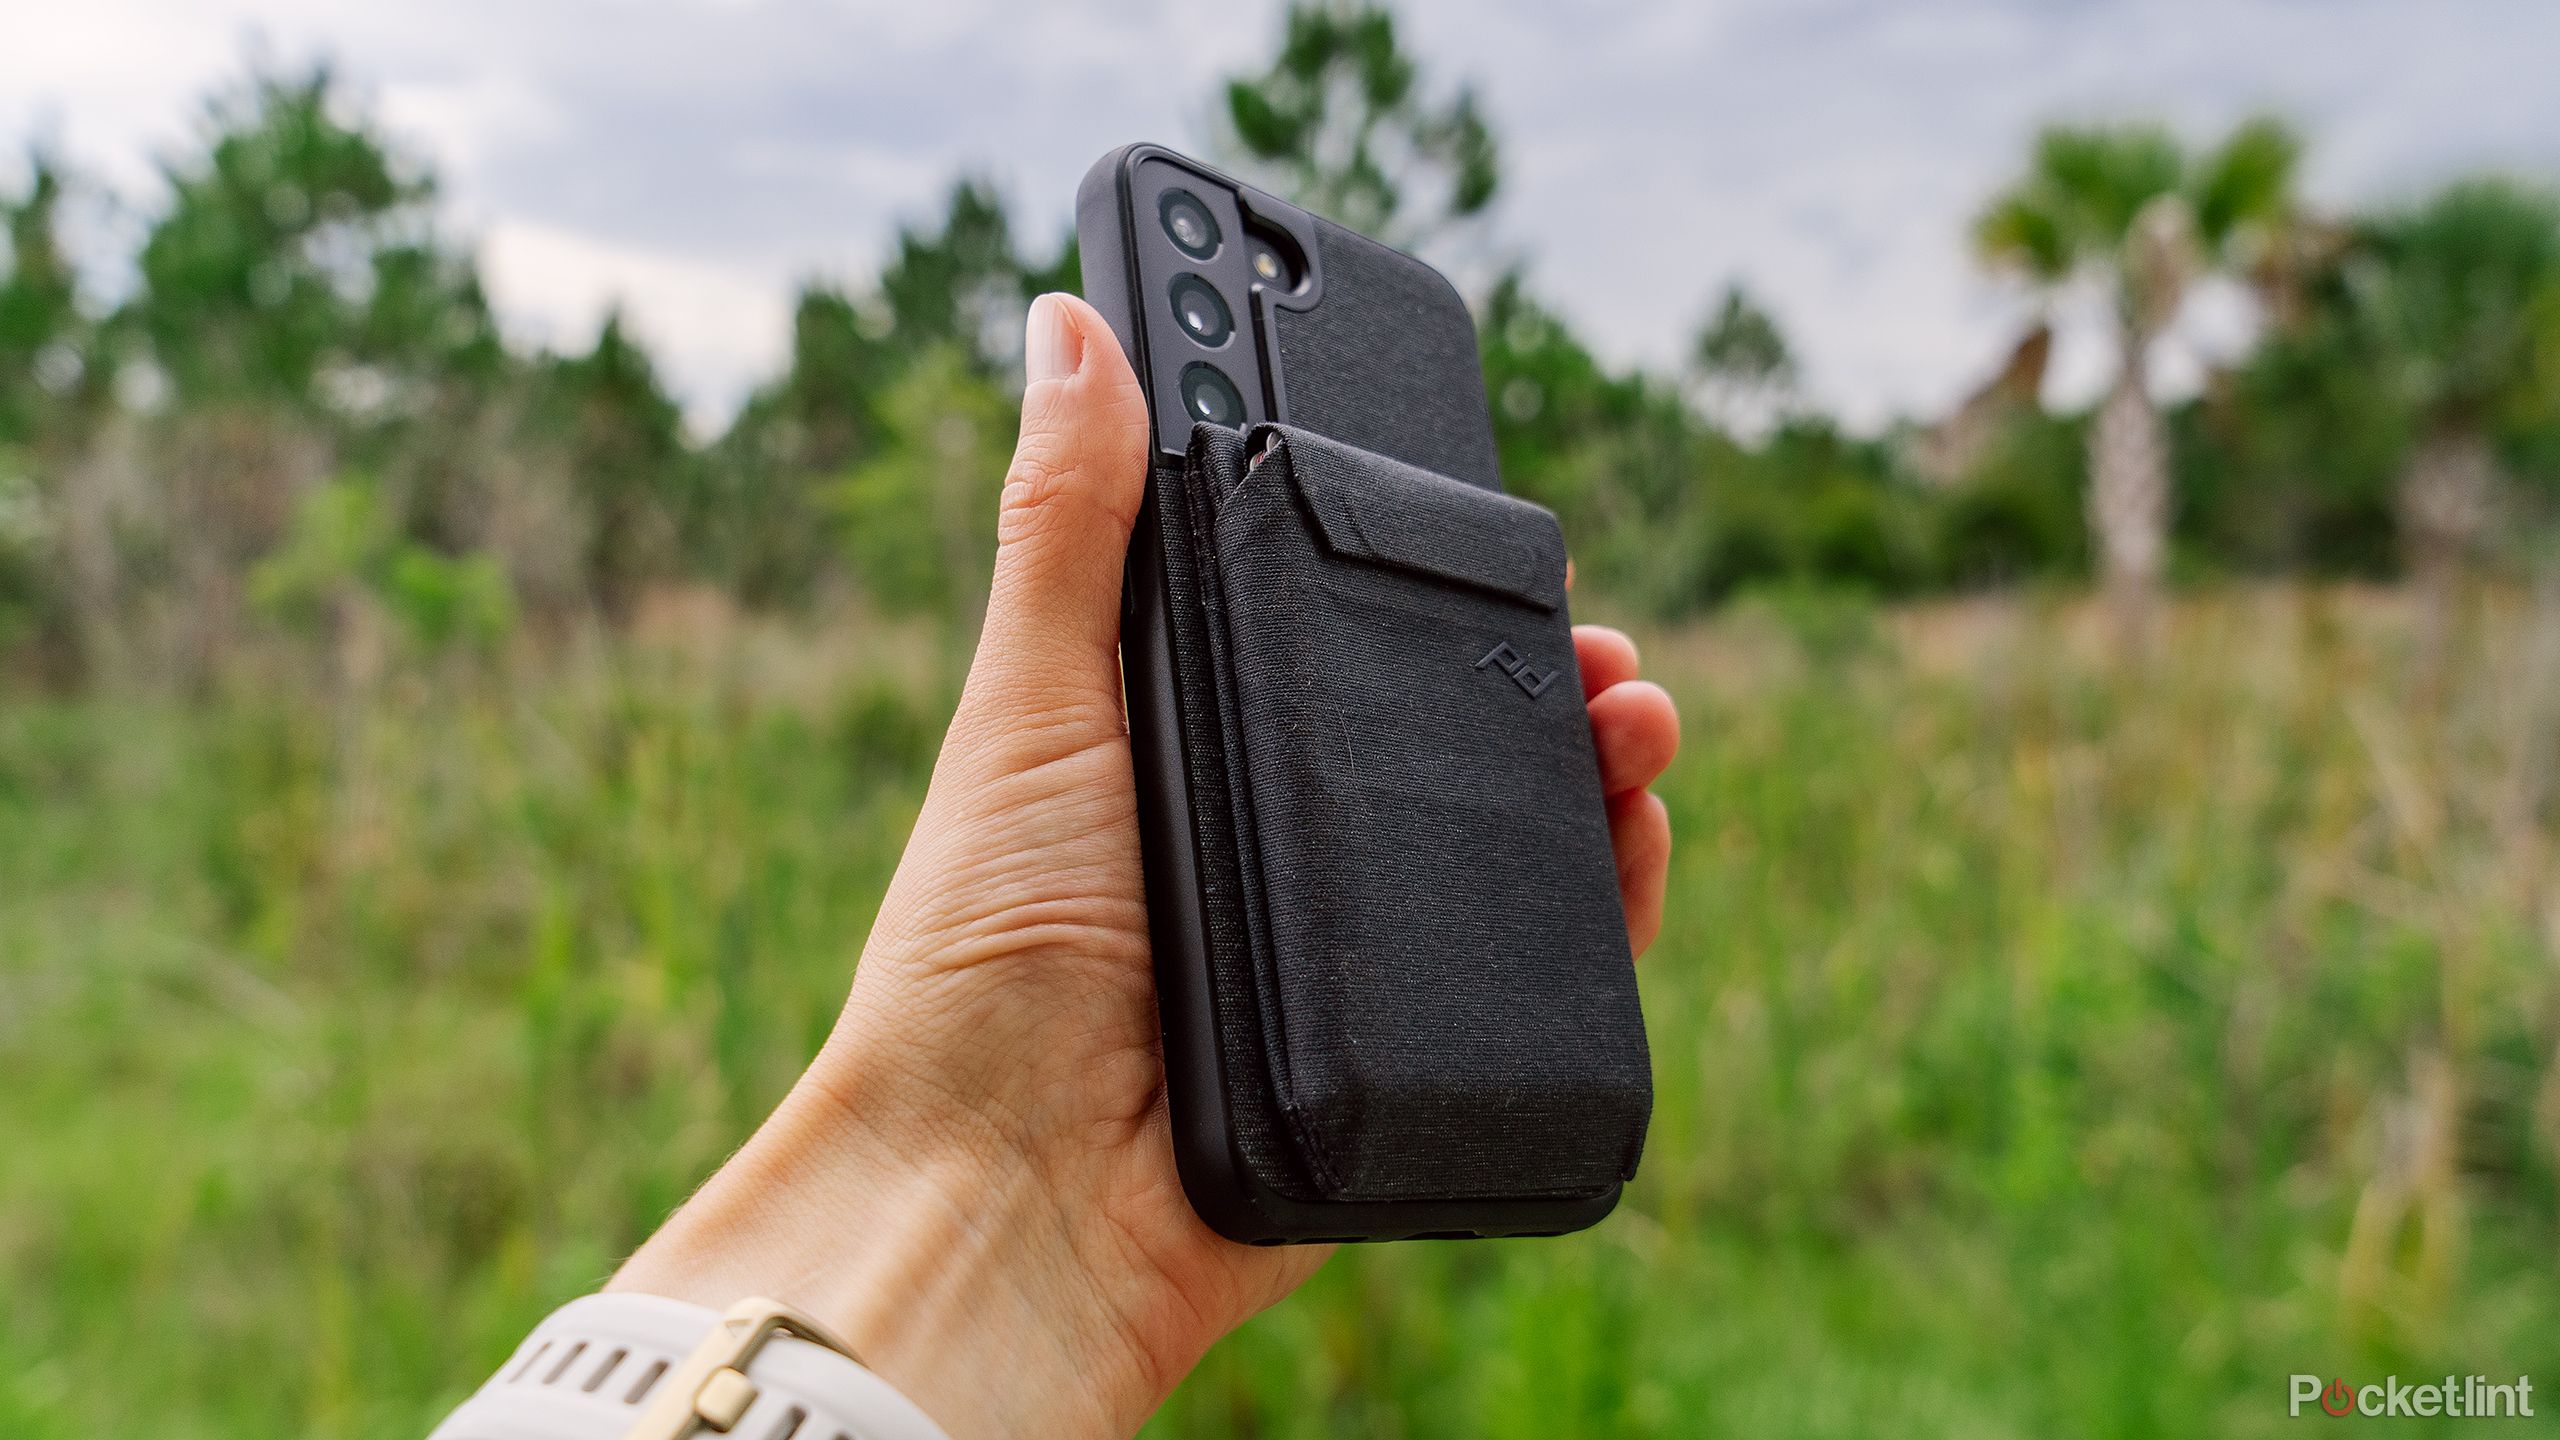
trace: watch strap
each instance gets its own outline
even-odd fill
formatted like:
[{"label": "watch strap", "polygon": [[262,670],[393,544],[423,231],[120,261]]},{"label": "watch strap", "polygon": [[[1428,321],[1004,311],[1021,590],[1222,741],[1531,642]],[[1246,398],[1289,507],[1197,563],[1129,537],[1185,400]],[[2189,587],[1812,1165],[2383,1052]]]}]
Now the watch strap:
[{"label": "watch strap", "polygon": [[726,1314],[686,1302],[641,1294],[609,1293],[573,1300],[543,1320],[489,1380],[435,1430],[429,1440],[679,1440],[692,1436],[725,1436],[737,1440],[949,1440],[945,1433],[911,1401],[863,1366],[807,1317],[771,1301],[745,1301]]}]

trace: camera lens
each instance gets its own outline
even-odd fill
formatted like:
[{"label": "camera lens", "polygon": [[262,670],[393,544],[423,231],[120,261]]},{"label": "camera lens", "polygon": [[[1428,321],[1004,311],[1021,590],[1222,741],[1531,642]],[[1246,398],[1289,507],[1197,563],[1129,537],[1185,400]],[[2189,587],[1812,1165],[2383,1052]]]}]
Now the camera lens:
[{"label": "camera lens", "polygon": [[1293,266],[1279,248],[1256,238],[1252,243],[1250,260],[1252,271],[1260,281],[1282,291],[1295,291],[1300,283]]},{"label": "camera lens", "polygon": [[1286,294],[1298,294],[1307,283],[1308,270],[1299,247],[1293,239],[1266,225],[1255,223],[1248,217],[1245,239],[1249,269],[1260,286]]},{"label": "camera lens", "polygon": [[1213,348],[1222,345],[1233,332],[1231,312],[1216,289],[1198,275],[1181,275],[1173,281],[1170,292],[1173,310],[1183,329],[1202,346]]},{"label": "camera lens", "polygon": [[1180,377],[1181,392],[1185,408],[1196,420],[1227,428],[1241,428],[1245,419],[1244,401],[1233,383],[1214,366],[1195,362],[1185,368]]},{"label": "camera lens", "polygon": [[1220,227],[1206,205],[1192,192],[1182,189],[1174,189],[1165,193],[1160,203],[1160,218],[1166,232],[1180,250],[1196,259],[1206,259],[1218,249],[1221,239]]}]

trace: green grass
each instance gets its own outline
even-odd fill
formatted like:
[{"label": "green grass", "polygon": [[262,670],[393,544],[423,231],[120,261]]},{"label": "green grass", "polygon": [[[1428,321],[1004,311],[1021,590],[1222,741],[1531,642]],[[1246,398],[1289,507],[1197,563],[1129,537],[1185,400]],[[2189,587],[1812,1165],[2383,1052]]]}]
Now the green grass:
[{"label": "green grass", "polygon": [[[1683,701],[1690,744],[1664,786],[1680,837],[1668,930],[1644,969],[1659,1101],[1645,1168],[1617,1217],[1565,1240],[1357,1249],[1212,1354],[1156,1425],[1168,1436],[2078,1436],[2283,1433],[2287,1374],[2534,1374],[2560,1412],[2560,819],[2560,620],[2489,598],[2439,693],[2415,697],[2397,608],[2373,596],[2270,591],[2188,603],[2158,668],[2105,665],[2083,617],[2006,603],[1882,618],[1796,605],[1646,639],[1649,663]],[[545,1310],[587,1289],[738,1140],[826,1029],[916,804],[949,695],[948,665],[755,633],[560,657],[538,674],[429,673],[331,685],[249,674],[211,699],[0,699],[0,1425],[16,1436],[418,1436]]]}]

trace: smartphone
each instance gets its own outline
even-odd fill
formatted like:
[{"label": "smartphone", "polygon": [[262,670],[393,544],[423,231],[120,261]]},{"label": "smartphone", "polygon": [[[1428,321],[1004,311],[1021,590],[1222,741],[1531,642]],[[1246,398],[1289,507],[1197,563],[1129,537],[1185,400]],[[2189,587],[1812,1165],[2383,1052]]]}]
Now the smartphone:
[{"label": "smartphone", "polygon": [[1112,325],[1148,396],[1152,437],[1148,492],[1127,559],[1122,648],[1173,1139],[1180,1177],[1194,1209],[1222,1235],[1253,1244],[1563,1233],[1593,1224],[1614,1206],[1618,1192],[1572,1198],[1332,1201],[1275,1182],[1267,1145],[1257,1150],[1254,1077],[1235,1073],[1251,1046],[1226,1043],[1252,1012],[1231,967],[1223,974],[1213,955],[1211,875],[1197,840],[1162,527],[1180,522],[1157,502],[1168,467],[1178,477],[1195,423],[1241,428],[1279,422],[1472,485],[1501,489],[1473,322],[1457,290],[1431,266],[1157,145],[1117,149],[1092,166],[1078,192],[1077,219],[1086,297]]}]

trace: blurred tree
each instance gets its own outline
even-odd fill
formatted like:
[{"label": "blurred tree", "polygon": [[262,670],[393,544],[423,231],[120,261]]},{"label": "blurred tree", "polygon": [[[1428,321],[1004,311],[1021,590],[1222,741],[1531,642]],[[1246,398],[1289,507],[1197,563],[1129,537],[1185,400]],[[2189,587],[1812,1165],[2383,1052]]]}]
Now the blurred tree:
[{"label": "blurred tree", "polygon": [[765,606],[803,603],[838,549],[833,515],[824,503],[823,489],[878,448],[881,438],[880,400],[905,358],[887,340],[893,321],[885,303],[856,300],[829,284],[803,287],[795,308],[790,363],[781,378],[754,392],[712,452],[706,481],[713,487],[705,520],[708,566],[750,604]]},{"label": "blurred tree", "polygon": [[94,329],[77,303],[77,276],[61,242],[61,212],[66,186],[61,168],[39,150],[28,155],[28,182],[22,194],[0,196],[0,661],[30,638],[38,672],[60,681],[76,673],[78,660],[54,517],[59,498],[48,477],[66,461],[84,433],[101,391],[91,359]]},{"label": "blurred tree", "polygon": [[2034,407],[2020,407],[1999,417],[1980,439],[1981,454],[1969,465],[1960,484],[1932,487],[1934,571],[1940,583],[1966,588],[2010,585],[2040,578],[2086,575],[2090,536],[2075,483],[2076,457],[2085,453],[2087,422],[2080,417],[2056,416]]},{"label": "blurred tree", "polygon": [[696,458],[684,440],[679,409],[667,395],[647,354],[628,334],[618,310],[607,317],[589,353],[550,362],[543,377],[537,437],[547,441],[570,476],[586,522],[581,561],[589,592],[608,622],[627,622],[644,587],[675,572],[681,540],[704,524],[696,480]]},{"label": "blurred tree", "polygon": [[1826,418],[1781,409],[1793,361],[1775,322],[1740,292],[1729,293],[1697,345],[1689,376],[1759,402],[1757,448],[1745,449],[1725,427],[1701,421],[1676,384],[1640,371],[1611,373],[1515,272],[1495,285],[1480,316],[1480,344],[1505,483],[1558,511],[1574,541],[1577,571],[1594,588],[1646,612],[1676,616],[1759,584],[1831,586],[1878,595],[1902,593],[1936,575],[1929,496],[1901,481],[1888,443],[1851,436]]},{"label": "blurred tree", "polygon": [[2195,157],[2167,130],[2151,126],[2050,128],[2039,137],[2026,175],[1992,200],[1974,224],[1976,246],[1991,263],[2021,272],[2051,295],[2081,280],[2102,284],[2110,294],[2119,370],[2090,433],[2087,515],[2104,582],[2127,634],[2142,634],[2166,559],[2170,512],[2168,444],[2148,388],[2148,362],[2154,343],[2175,317],[2192,282],[2207,269],[2241,264],[2267,233],[2290,222],[2299,143],[2282,123],[2262,118],[2245,122],[2214,151]]},{"label": "blurred tree", "polygon": [[2391,496],[2395,468],[2406,447],[2407,424],[2380,371],[2364,354],[2347,306],[2343,253],[2332,250],[2286,278],[2263,340],[2245,361],[2210,385],[2182,428],[2179,530],[2182,544],[2209,564],[2245,571],[2388,577],[2395,568]]},{"label": "blurred tree", "polygon": [[[1042,291],[1076,288],[1080,267],[1071,236],[1047,262],[1020,253],[999,195],[985,182],[964,179],[953,188],[938,228],[903,226],[875,290],[860,297],[825,283],[805,286],[796,307],[791,362],[784,375],[752,396],[712,454],[707,540],[711,569],[754,605],[787,605],[805,602],[830,562],[849,553],[839,528],[849,524],[896,525],[896,518],[877,504],[849,507],[832,503],[847,475],[897,440],[882,408],[905,376],[920,365],[944,365],[956,358],[985,384],[1011,384],[1019,374],[1021,331],[1028,300]],[[930,527],[933,517],[918,515],[909,521]]]},{"label": "blurred tree", "polygon": [[1693,473],[1685,449],[1692,430],[1675,390],[1636,373],[1610,374],[1553,309],[1532,296],[1523,277],[1515,272],[1496,283],[1479,316],[1480,351],[1500,462],[1509,484],[1560,513],[1572,533],[1590,539],[1657,521],[1681,507]]},{"label": "blurred tree", "polygon": [[66,415],[77,393],[90,388],[92,327],[78,305],[76,272],[64,250],[59,231],[66,183],[60,166],[41,150],[28,156],[29,180],[23,194],[0,198],[0,445],[35,445],[54,421]]},{"label": "blurred tree", "polygon": [[[139,334],[181,403],[250,398],[299,406],[327,403],[322,381],[332,367],[418,360],[482,339],[478,325],[421,309],[430,294],[443,303],[468,302],[477,289],[421,251],[431,243],[432,177],[399,157],[371,122],[348,107],[325,66],[296,77],[259,73],[206,106],[204,150],[164,166],[169,204],[147,233],[137,263],[139,286],[122,319]],[[379,391],[360,381],[355,387],[369,401]]]},{"label": "blurred tree", "polygon": [[1023,319],[1035,270],[1017,251],[1002,200],[988,182],[965,178],[953,187],[939,231],[901,226],[894,255],[879,279],[879,294],[887,316],[883,338],[908,361],[953,346],[989,373],[1011,369],[1018,363]]},{"label": "blurred tree", "polygon": [[1583,440],[1602,429],[1629,424],[1644,405],[1641,386],[1633,377],[1610,376],[1555,311],[1530,294],[1525,277],[1515,271],[1499,279],[1480,310],[1478,325],[1482,366],[1501,466],[1509,484],[1573,520],[1598,519],[1615,504],[1605,495],[1579,493],[1568,479],[1567,454]]},{"label": "blurred tree", "polygon": [[852,571],[870,599],[886,613],[935,615],[955,621],[958,633],[970,633],[990,575],[1001,481],[1017,422],[1011,398],[954,346],[920,357],[880,399],[884,438],[873,456],[831,486],[827,497],[839,516]]},{"label": "blurred tree", "polygon": [[[883,609],[965,616],[984,539],[978,484],[1000,470],[1027,296],[1076,283],[1075,247],[1025,247],[991,184],[962,178],[896,239],[875,278],[802,290],[787,368],[750,398],[717,446],[692,446],[648,354],[618,317],[574,357],[510,354],[468,252],[438,233],[434,176],[399,150],[324,70],[253,73],[212,100],[146,220],[128,299],[109,316],[85,314],[59,232],[68,183],[40,154],[0,210],[0,626],[25,636],[29,614],[80,617],[74,653],[99,643],[154,674],[169,654],[210,656],[243,605],[292,628],[314,593],[350,595],[424,636],[464,613],[627,617],[645,586],[681,574],[712,579],[751,605],[791,606],[854,589]],[[2126,612],[2148,607],[2173,514],[2180,567],[2381,573],[2397,548],[2432,592],[2489,536],[2493,502],[2560,468],[2560,202],[2522,185],[2478,181],[2373,221],[2327,223],[2293,208],[2294,139],[2257,120],[2202,154],[2142,126],[2052,130],[1975,227],[1984,256],[2058,292],[2102,287],[2113,310],[2120,374],[2090,418],[2044,415],[2034,398],[2047,347],[2031,339],[1988,391],[1938,489],[1908,485],[1891,445],[1854,436],[1793,401],[1794,357],[1776,320],[1739,286],[1720,293],[1677,376],[1607,365],[1514,273],[1489,287],[1478,338],[1506,478],[1566,517],[1586,591],[1641,610],[1680,614],[1744,589],[1905,591],[2080,572],[2096,557]],[[1468,91],[1432,91],[1383,6],[1324,0],[1291,7],[1269,66],[1224,84],[1221,144],[1274,188],[1408,245],[1482,215],[1498,184],[1498,146]],[[2193,404],[2163,417],[2142,388],[2146,360],[2194,283],[2214,271],[2251,285],[2265,303],[2264,341]],[[171,647],[146,627],[198,627]]]},{"label": "blurred tree", "polygon": [[149,419],[139,442],[150,494],[84,499],[83,514],[118,505],[137,522],[112,546],[123,558],[90,569],[116,577],[97,591],[175,587],[173,657],[183,673],[198,673],[215,658],[240,607],[245,572],[293,526],[300,495],[351,462],[376,472],[403,527],[452,550],[479,543],[478,513],[489,505],[488,458],[502,448],[492,426],[479,423],[512,370],[470,258],[436,234],[433,175],[398,150],[322,65],[292,74],[258,69],[205,104],[193,145],[163,163],[167,195],[142,238],[131,296],[108,321],[97,364],[114,371],[117,395]]},{"label": "blurred tree", "polygon": [[1797,415],[1782,420],[1757,451],[1742,455],[1726,475],[1709,473],[1710,500],[1723,509],[1727,496],[1748,496],[1776,511],[1778,523],[1771,537],[1789,580],[1802,584],[1843,588],[1880,598],[1907,593],[1932,574],[1927,507],[1937,496],[1904,480],[1889,442],[1852,435],[1827,415]]},{"label": "blurred tree", "polygon": [[1729,433],[1752,439],[1775,427],[1792,393],[1797,371],[1795,357],[1776,320],[1737,282],[1727,286],[1718,306],[1693,343],[1688,367],[1708,416]]},{"label": "blurred tree", "polygon": [[388,247],[374,257],[374,281],[349,335],[319,377],[324,412],[341,467],[360,466],[379,478],[392,519],[402,533],[442,552],[454,553],[506,543],[499,520],[514,507],[504,488],[524,481],[507,473],[504,457],[516,447],[524,363],[507,351],[472,259],[433,242]]},{"label": "blurred tree", "polygon": [[2405,562],[2440,619],[2447,591],[2477,545],[2506,483],[2499,451],[2558,418],[2550,378],[2535,362],[2560,336],[2560,201],[2547,191],[2500,178],[2456,182],[2423,204],[2361,225],[2345,267],[2344,299],[2358,356],[2405,422],[2409,443],[2399,471],[2397,506]]},{"label": "blurred tree", "polygon": [[1410,249],[1486,209],[1499,187],[1498,147],[1471,88],[1462,86],[1444,101],[1425,99],[1417,62],[1400,46],[1389,10],[1355,0],[1296,0],[1284,16],[1279,53],[1266,71],[1227,82],[1222,147],[1271,190],[1361,232]]},{"label": "blurred tree", "polygon": [[364,639],[362,618],[379,613],[403,640],[423,654],[490,649],[504,638],[515,617],[514,599],[504,574],[491,554],[448,556],[404,538],[377,482],[360,475],[337,479],[303,494],[286,539],[252,568],[248,582],[252,600],[276,621],[334,643],[333,675],[340,681],[355,680]]}]

